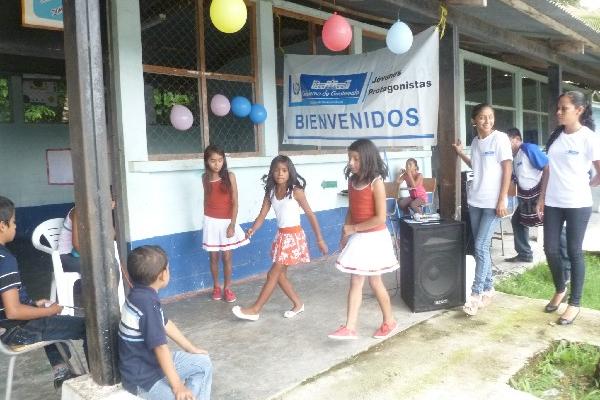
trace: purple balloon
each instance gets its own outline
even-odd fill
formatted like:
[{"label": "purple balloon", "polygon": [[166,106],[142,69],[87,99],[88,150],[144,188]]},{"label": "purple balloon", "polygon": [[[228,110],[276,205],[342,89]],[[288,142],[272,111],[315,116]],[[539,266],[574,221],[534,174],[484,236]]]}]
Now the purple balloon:
[{"label": "purple balloon", "polygon": [[221,117],[226,115],[229,113],[231,106],[228,98],[221,94],[217,94],[212,97],[210,105],[211,111],[217,116]]},{"label": "purple balloon", "polygon": [[174,127],[179,130],[184,131],[188,129],[192,126],[193,122],[193,116],[191,111],[186,107],[182,105],[174,105],[171,110],[170,115],[170,121],[173,126]]}]

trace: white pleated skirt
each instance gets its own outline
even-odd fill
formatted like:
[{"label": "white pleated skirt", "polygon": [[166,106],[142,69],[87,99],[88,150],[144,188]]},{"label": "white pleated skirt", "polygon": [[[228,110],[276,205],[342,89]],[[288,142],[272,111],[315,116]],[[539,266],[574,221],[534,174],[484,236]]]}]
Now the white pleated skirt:
[{"label": "white pleated skirt", "polygon": [[341,271],[348,273],[368,276],[381,274],[394,271],[400,267],[394,251],[391,235],[387,229],[383,229],[372,232],[361,232],[355,233],[350,236],[346,245],[338,257],[336,263],[336,268]]},{"label": "white pleated skirt", "polygon": [[228,239],[226,232],[231,220],[229,219],[219,219],[204,215],[203,238],[202,246],[204,250],[210,252],[231,250],[245,245],[249,243],[249,239],[246,240],[245,233],[237,223],[235,226],[234,235]]}]

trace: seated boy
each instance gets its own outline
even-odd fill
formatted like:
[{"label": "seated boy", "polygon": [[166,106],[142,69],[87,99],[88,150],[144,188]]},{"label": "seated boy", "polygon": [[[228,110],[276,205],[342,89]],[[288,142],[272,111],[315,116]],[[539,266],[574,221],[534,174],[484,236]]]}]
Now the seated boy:
[{"label": "seated boy", "polygon": [[[29,298],[24,287],[21,282],[16,259],[5,246],[14,239],[16,231],[15,210],[14,204],[7,198],[0,195],[0,327],[7,329],[0,339],[6,345],[25,345],[48,340],[73,339],[83,339],[84,348],[87,357],[87,351],[84,319],[81,317],[61,316],[62,307],[45,299],[34,301]],[[56,345],[50,345],[45,347],[46,354],[53,369],[55,387],[59,388],[65,380],[74,376],[70,370],[67,360],[63,360]],[[69,350],[64,345],[67,356]]]},{"label": "seated boy", "polygon": [[[173,399],[189,399],[206,400],[210,399],[212,379],[212,364],[207,352],[193,345],[174,324],[164,316],[157,291],[168,285],[170,277],[167,255],[159,246],[143,246],[135,249],[129,254],[127,262],[128,271],[134,286],[131,290],[121,312],[121,321],[119,327],[119,365],[123,387],[133,394],[146,399],[166,400]],[[176,351],[172,355],[167,345],[167,335],[186,352]]]}]

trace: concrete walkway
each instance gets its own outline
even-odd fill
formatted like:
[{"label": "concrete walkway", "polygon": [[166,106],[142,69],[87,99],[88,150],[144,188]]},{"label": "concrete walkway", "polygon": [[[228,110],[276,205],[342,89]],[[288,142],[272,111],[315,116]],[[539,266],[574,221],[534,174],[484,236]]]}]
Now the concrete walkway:
[{"label": "concrete walkway", "polygon": [[[571,335],[575,339],[588,341],[584,334],[598,332],[598,326],[587,323],[600,320],[597,313],[584,311],[573,328],[551,327],[547,324],[553,318],[540,312],[544,302],[503,296],[483,314],[472,319],[465,318],[460,311],[442,311],[413,314],[404,304],[396,288],[398,284],[396,274],[387,274],[384,279],[391,295],[394,312],[403,332],[383,343],[370,337],[381,322],[380,311],[370,289],[366,288],[360,316],[359,340],[347,342],[334,342],[326,336],[344,322],[349,278],[333,268],[334,255],[290,270],[290,277],[306,305],[306,312],[291,320],[284,319],[281,314],[291,306],[279,289],[263,310],[259,322],[238,321],[230,312],[232,304],[210,301],[207,293],[165,305],[166,313],[192,341],[210,351],[215,368],[212,399],[229,399],[318,398],[314,389],[330,395],[319,398],[340,399],[354,398],[364,392],[367,399],[399,398],[395,393],[413,393],[425,396],[420,398],[467,398],[479,388],[493,394],[496,383],[506,381],[532,354],[546,346],[556,333]],[[17,362],[14,399],[53,400],[61,398],[51,385],[51,373],[42,351],[20,357]],[[504,258],[514,255],[511,234],[505,236],[505,256],[500,255],[500,243],[494,239],[492,256],[496,275],[522,270],[527,266],[502,262]],[[237,285],[238,304],[247,305],[254,301],[263,282],[263,278]],[[351,397],[324,390],[329,386],[338,388],[344,394],[343,387],[333,385],[343,371],[360,383],[359,389]],[[588,229],[588,237],[597,238],[600,234],[600,214],[594,213]],[[405,382],[397,392],[382,392],[377,388],[389,381]],[[507,358],[513,350],[504,350],[511,338],[520,336],[514,358]],[[378,359],[385,363],[372,370],[361,370],[362,366]],[[455,383],[451,397],[441,396],[447,392],[446,381]],[[536,261],[544,258],[540,248],[533,240]],[[6,376],[6,361],[0,365],[0,376]],[[0,378],[0,394],[4,389],[4,379]],[[378,397],[366,396],[371,388]],[[589,239],[589,243],[598,247],[598,240]],[[497,364],[503,368],[481,368]],[[510,232],[510,223],[504,223],[505,230]],[[499,341],[500,347],[487,347]],[[308,379],[311,383],[297,386]],[[411,326],[427,321],[407,331]],[[502,312],[504,317],[494,317]],[[532,346],[525,346],[531,340]]]},{"label": "concrete walkway", "polygon": [[328,399],[378,400],[397,399],[468,399],[479,400],[532,399],[537,398],[508,387],[508,380],[535,354],[548,348],[552,341],[562,339],[600,345],[600,311],[583,309],[575,324],[567,327],[555,325],[558,314],[547,314],[542,311],[546,301],[499,294],[491,305],[472,318],[457,310],[449,311],[423,322],[319,376],[315,377],[277,398],[281,400]]}]

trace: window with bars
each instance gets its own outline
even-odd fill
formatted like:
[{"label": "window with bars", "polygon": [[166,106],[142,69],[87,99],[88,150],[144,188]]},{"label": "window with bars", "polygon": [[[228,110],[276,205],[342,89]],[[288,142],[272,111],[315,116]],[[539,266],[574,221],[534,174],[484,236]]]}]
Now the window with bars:
[{"label": "window with bars", "polygon": [[522,77],[522,84],[523,114],[523,141],[543,145],[546,143],[548,136],[548,115],[547,111],[548,91],[548,84],[526,77]]},{"label": "window with bars", "polygon": [[[318,146],[283,144],[284,131],[283,86],[284,54],[326,55],[330,55],[349,54],[349,48],[343,52],[333,52],[324,46],[321,36],[322,28],[325,21],[312,17],[298,14],[280,9],[274,9],[274,39],[275,47],[274,51],[276,68],[277,115],[278,121],[279,149],[283,151],[311,151],[320,150]],[[334,149],[332,146],[325,149]],[[341,149],[346,147],[338,147]]]},{"label": "window with bars", "polygon": [[12,107],[11,103],[10,82],[10,78],[7,76],[0,76],[0,123],[7,123],[12,122]]},{"label": "window with bars", "polygon": [[[148,152],[150,158],[159,159],[180,158],[186,156],[198,157],[209,143],[219,145],[228,153],[258,153],[257,127],[247,118],[237,118],[231,113],[223,117],[217,117],[210,112],[210,99],[216,94],[222,94],[231,99],[236,96],[244,96],[254,103],[257,78],[254,7],[249,3],[247,22],[241,30],[232,34],[222,33],[213,26],[209,14],[210,0],[173,0],[168,2],[159,0],[140,0],[142,55],[144,74]],[[193,126],[185,131],[178,131],[169,123],[170,110],[174,104],[184,105],[191,111],[194,118]]]},{"label": "window with bars", "polygon": [[474,137],[474,133],[471,122],[471,113],[474,106],[480,103],[487,103],[492,105],[494,109],[495,119],[495,128],[504,131],[515,126],[515,120],[517,108],[515,102],[514,75],[513,73],[469,61],[464,61],[464,67],[465,116],[467,129],[466,136],[466,144],[470,145]]},{"label": "window with bars", "polygon": [[50,78],[23,76],[22,82],[23,102],[23,119],[25,123],[68,123],[68,109],[66,91],[66,79],[57,77],[55,78]]}]

